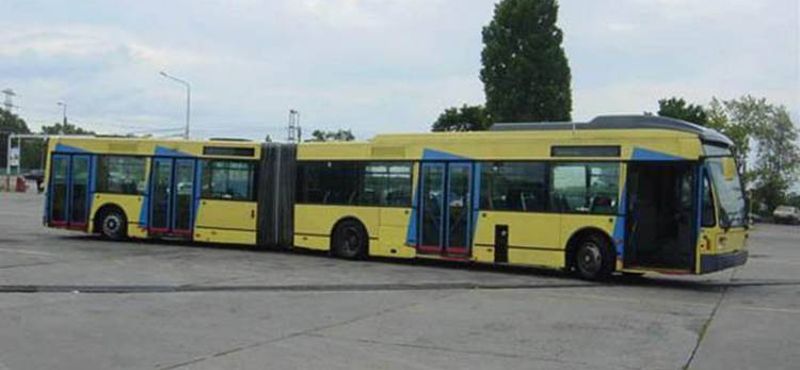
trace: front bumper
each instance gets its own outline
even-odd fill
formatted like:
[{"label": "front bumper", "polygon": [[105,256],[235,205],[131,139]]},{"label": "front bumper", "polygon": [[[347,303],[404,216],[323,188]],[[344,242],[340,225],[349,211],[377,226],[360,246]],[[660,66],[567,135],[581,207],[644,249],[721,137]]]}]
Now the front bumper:
[{"label": "front bumper", "polygon": [[700,266],[700,273],[703,274],[714,272],[745,264],[748,258],[748,251],[744,250],[714,255],[701,255]]}]

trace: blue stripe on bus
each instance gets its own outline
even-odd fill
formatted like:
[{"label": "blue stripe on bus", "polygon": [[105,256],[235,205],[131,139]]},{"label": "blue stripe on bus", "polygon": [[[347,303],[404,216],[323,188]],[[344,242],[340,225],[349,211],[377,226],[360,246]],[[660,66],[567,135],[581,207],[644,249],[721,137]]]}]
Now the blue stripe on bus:
[{"label": "blue stripe on bus", "polygon": [[619,215],[616,219],[613,232],[613,240],[618,258],[624,258],[625,230],[627,215],[627,183],[623,188],[620,200],[618,204],[620,208]]},{"label": "blue stripe on bus", "polygon": [[697,172],[697,185],[696,216],[695,231],[696,235],[694,247],[696,251],[698,243],[699,242],[702,229],[703,207],[703,198],[704,194],[703,189],[706,173],[707,170],[705,165],[699,165]]},{"label": "blue stripe on bus", "polygon": [[442,161],[465,160],[472,160],[469,158],[465,157],[445,152],[429,149],[424,149],[422,159],[424,161]]},{"label": "blue stripe on bus", "polygon": [[195,173],[193,194],[194,200],[194,207],[193,211],[192,224],[190,225],[190,229],[193,229],[194,225],[196,225],[196,220],[199,213],[199,208],[201,197],[201,186],[200,182],[202,173],[202,167],[204,162],[197,160],[194,165]]},{"label": "blue stripe on bus", "polygon": [[637,147],[633,149],[632,160],[639,161],[677,161],[686,160],[688,159],[669,154],[651,150]]},{"label": "blue stripe on bus", "polygon": [[480,205],[481,177],[481,163],[476,162],[473,167],[473,182],[472,186],[473,188],[472,211],[472,221],[470,225],[472,229],[471,237],[467,246],[471,247],[474,243],[475,237],[477,229],[477,225],[479,218]]},{"label": "blue stripe on bus", "polygon": [[55,151],[56,152],[60,153],[81,154],[87,154],[90,152],[89,151],[79,148],[62,144],[56,144]]},{"label": "blue stripe on bus", "polygon": [[154,155],[156,156],[177,157],[189,157],[193,158],[196,157],[192,155],[187,153],[171,149],[165,148],[160,146],[156,146]]},{"label": "blue stripe on bus", "polygon": [[98,157],[92,154],[89,161],[89,170],[88,174],[89,176],[89,182],[87,198],[86,222],[89,223],[93,200],[96,189],[96,171],[97,167]]}]

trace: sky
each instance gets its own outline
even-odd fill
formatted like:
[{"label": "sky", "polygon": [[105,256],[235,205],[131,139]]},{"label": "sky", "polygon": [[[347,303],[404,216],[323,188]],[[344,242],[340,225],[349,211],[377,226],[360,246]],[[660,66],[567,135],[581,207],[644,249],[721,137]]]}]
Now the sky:
[{"label": "sky", "polygon": [[[285,139],[289,109],[298,109],[305,134],[315,130],[351,129],[359,139],[368,139],[378,133],[428,131],[432,122],[446,107],[484,102],[483,86],[479,79],[482,28],[492,19],[494,0],[115,0],[0,0],[0,89],[11,88],[17,92],[16,111],[35,129],[61,120],[62,108],[56,102],[66,102],[69,121],[102,133],[179,133],[185,114],[185,88],[159,75],[162,70],[189,81],[192,87],[192,136],[196,138],[229,137]],[[657,110],[657,99],[678,95],[694,103],[706,104],[713,96],[728,100],[748,93],[788,107],[797,123],[800,109],[800,10],[796,0],[560,0],[559,26],[564,30],[564,46],[572,69],[573,119],[582,122],[602,114],[633,114]]]}]

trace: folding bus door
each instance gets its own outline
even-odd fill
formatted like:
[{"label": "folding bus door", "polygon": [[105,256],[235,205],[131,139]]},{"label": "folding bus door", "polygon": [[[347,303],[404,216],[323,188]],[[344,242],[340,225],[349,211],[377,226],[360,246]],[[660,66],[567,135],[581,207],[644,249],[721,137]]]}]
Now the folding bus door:
[{"label": "folding bus door", "polygon": [[50,226],[64,227],[81,230],[86,229],[88,223],[90,196],[91,162],[91,156],[85,155],[54,154],[51,159],[50,180],[48,198],[48,218]]},{"label": "folding bus door", "polygon": [[48,199],[49,203],[48,208],[49,213],[48,218],[50,226],[66,227],[68,223],[69,176],[70,159],[70,155],[60,155],[56,154],[52,156],[50,169]]},{"label": "folding bus door", "polygon": [[172,200],[173,204],[174,214],[171,227],[174,234],[191,235],[195,209],[194,210],[195,168],[195,160],[191,159],[176,159],[175,162],[174,196]]},{"label": "folding bus door", "polygon": [[473,164],[466,162],[434,162],[422,164],[421,169],[420,197],[418,206],[420,210],[419,235],[418,251],[423,254],[440,254],[458,257],[469,257],[473,224],[471,217],[472,212],[473,176]]},{"label": "folding bus door", "polygon": [[195,169],[196,161],[192,159],[157,157],[153,159],[151,174],[150,215],[148,231],[153,234],[191,235],[195,210],[194,204],[195,178]]},{"label": "folding bus door", "polygon": [[86,155],[72,155],[70,172],[69,211],[69,227],[82,230],[86,229],[88,222],[90,181],[91,161],[90,156]]},{"label": "folding bus door", "polygon": [[446,225],[446,242],[445,253],[453,255],[462,255],[469,256],[469,251],[471,232],[471,208],[472,163],[452,163],[448,165],[447,178],[447,190]]}]

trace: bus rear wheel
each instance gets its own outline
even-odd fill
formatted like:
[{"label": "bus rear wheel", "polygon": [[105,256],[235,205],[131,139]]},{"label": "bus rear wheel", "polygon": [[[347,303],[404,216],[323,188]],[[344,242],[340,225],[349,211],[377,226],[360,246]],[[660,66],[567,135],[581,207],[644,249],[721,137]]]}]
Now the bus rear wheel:
[{"label": "bus rear wheel", "polygon": [[604,238],[597,235],[590,235],[580,240],[575,249],[573,265],[575,271],[580,278],[588,280],[602,280],[608,278],[614,270],[614,255],[609,244]]},{"label": "bus rear wheel", "polygon": [[100,218],[100,233],[106,238],[114,240],[120,240],[127,237],[127,219],[124,213],[120,210],[116,208],[110,208],[102,211]]},{"label": "bus rear wheel", "polygon": [[340,223],[336,228],[333,234],[332,251],[336,256],[348,259],[362,259],[366,257],[368,250],[368,238],[367,233],[363,226],[358,222],[353,220],[347,220]]}]

